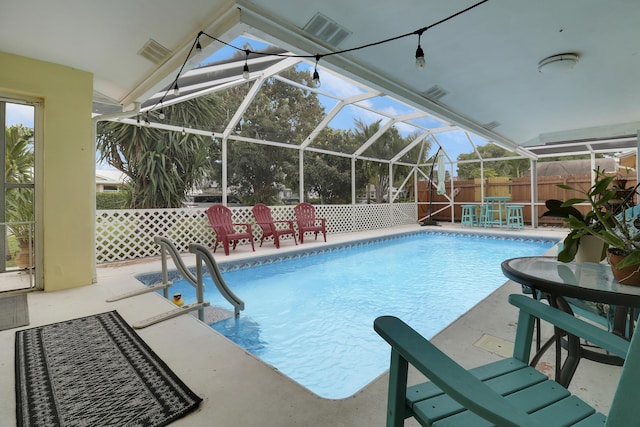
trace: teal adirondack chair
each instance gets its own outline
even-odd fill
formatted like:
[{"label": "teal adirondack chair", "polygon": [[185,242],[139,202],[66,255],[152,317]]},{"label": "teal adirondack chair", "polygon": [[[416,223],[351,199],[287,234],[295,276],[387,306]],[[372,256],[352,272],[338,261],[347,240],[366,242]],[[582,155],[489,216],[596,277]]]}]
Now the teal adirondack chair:
[{"label": "teal adirondack chair", "polygon": [[[511,426],[518,427],[537,426],[541,427],[564,426],[601,426],[618,427],[639,425],[637,390],[640,383],[640,339],[636,333],[631,343],[598,327],[523,295],[510,295],[509,302],[520,309],[513,356],[467,371],[439,350],[426,339],[399,319],[388,316],[378,317],[374,323],[375,331],[392,346],[388,398],[387,426],[403,427],[405,418],[414,417],[423,426]],[[534,321],[537,317],[626,359],[608,416],[603,415],[558,384],[528,365],[530,356]],[[408,364],[413,365],[432,382],[407,387]]]}]

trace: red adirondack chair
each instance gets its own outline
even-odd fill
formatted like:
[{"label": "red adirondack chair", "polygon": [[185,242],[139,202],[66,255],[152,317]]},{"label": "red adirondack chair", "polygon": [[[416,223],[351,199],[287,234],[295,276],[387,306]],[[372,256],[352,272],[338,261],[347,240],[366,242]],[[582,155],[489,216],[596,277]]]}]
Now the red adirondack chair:
[{"label": "red adirondack chair", "polygon": [[[289,220],[273,220],[270,208],[262,203],[257,203],[252,209],[253,215],[257,223],[262,228],[262,235],[260,241],[260,246],[262,246],[263,240],[268,237],[273,236],[274,241],[276,248],[280,248],[280,236],[291,234],[297,246],[297,242],[293,225],[293,221]],[[281,224],[279,228],[277,224]]]},{"label": "red adirondack chair", "polygon": [[[210,223],[216,234],[216,240],[212,251],[215,252],[219,244],[223,244],[225,255],[229,256],[229,245],[232,241],[234,251],[238,241],[244,239],[248,239],[251,244],[253,252],[255,251],[251,226],[249,223],[232,223],[232,217],[231,210],[225,206],[220,204],[215,204],[207,208],[206,213]],[[236,227],[244,227],[245,231],[236,231]]]},{"label": "red adirondack chair", "polygon": [[318,232],[322,232],[326,243],[326,218],[316,218],[314,206],[306,202],[302,202],[295,206],[294,210],[298,227],[299,239],[300,243],[303,243],[304,234],[308,232],[313,232],[317,241]]}]

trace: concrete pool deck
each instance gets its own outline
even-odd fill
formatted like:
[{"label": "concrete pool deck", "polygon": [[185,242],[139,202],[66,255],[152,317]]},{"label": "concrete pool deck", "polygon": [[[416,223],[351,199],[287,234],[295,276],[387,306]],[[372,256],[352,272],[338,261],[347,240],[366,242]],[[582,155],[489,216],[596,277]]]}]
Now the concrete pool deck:
[{"label": "concrete pool deck", "polygon": [[[204,399],[199,409],[170,425],[195,427],[206,426],[383,426],[385,421],[387,374],[383,374],[353,396],[338,400],[320,398],[245,351],[192,316],[184,315],[137,331],[141,337],[194,392]],[[32,292],[28,294],[30,327],[42,325],[116,309],[130,325],[173,308],[171,302],[156,294],[147,294],[111,303],[104,302],[107,298],[141,287],[134,275],[161,270],[159,258],[98,266],[96,284],[75,289],[48,293]],[[496,291],[434,337],[432,341],[464,367],[472,367],[500,358],[502,353],[507,352],[515,334],[516,310],[505,301],[510,293],[520,293],[520,286],[512,282],[507,282]],[[600,411],[606,413],[619,376],[620,368],[582,360],[571,385],[571,390]],[[0,426],[16,427],[14,379],[14,338],[16,329],[0,331]],[[303,245],[294,246],[292,241],[284,241],[278,251],[270,240],[252,252],[249,246],[240,246],[227,257],[218,251],[215,255],[217,261],[235,260],[325,245],[321,238],[316,241],[310,239]],[[328,244],[434,228],[414,225],[365,232],[328,235]],[[507,232],[494,229],[462,229],[459,225],[442,224],[438,229],[554,238],[559,239],[566,233],[562,230],[542,228]],[[546,357],[537,368],[553,376],[553,361]],[[183,255],[184,262],[190,267],[195,261],[194,255]],[[421,382],[419,374],[411,372],[410,383]],[[543,336],[550,336],[550,330],[543,330]],[[406,425],[417,425],[411,419]]]}]

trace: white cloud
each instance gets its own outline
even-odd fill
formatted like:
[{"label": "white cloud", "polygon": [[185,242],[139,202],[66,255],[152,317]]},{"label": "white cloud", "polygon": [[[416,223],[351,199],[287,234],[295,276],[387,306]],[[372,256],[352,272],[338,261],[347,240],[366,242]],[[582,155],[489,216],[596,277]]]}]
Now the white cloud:
[{"label": "white cloud", "polygon": [[34,127],[34,107],[32,106],[18,104],[6,103],[6,126],[11,126],[21,124],[27,127],[32,128]]}]

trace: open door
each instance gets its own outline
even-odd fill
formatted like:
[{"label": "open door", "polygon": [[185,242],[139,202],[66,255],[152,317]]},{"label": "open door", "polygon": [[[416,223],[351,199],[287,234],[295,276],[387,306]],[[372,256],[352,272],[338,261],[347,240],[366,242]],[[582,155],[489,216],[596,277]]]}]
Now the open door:
[{"label": "open door", "polygon": [[27,101],[0,98],[0,122],[5,131],[0,136],[0,154],[3,160],[0,164],[0,204],[4,207],[0,212],[0,292],[33,289],[37,288],[35,277],[35,249],[37,244],[35,228],[35,183],[36,165],[35,161],[36,131],[36,104]]}]

